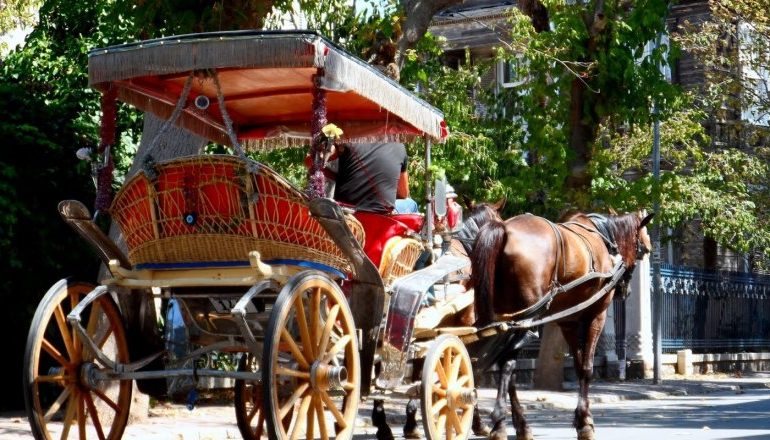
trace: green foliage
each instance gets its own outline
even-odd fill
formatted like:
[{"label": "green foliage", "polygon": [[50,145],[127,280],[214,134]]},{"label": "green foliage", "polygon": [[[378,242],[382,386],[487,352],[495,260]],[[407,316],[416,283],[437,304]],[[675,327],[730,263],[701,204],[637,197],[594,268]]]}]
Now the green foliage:
[{"label": "green foliage", "polygon": [[[660,211],[658,220],[665,226],[674,227],[696,220],[700,220],[704,233],[732,249],[742,252],[770,247],[770,233],[766,211],[758,201],[767,198],[767,176],[770,170],[767,160],[736,148],[712,149],[701,122],[704,118],[703,113],[691,107],[672,114],[660,123],[661,143]],[[651,206],[656,191],[655,182],[651,173],[649,148],[652,143],[652,130],[647,126],[636,126],[629,133],[609,135],[608,147],[597,150],[593,165],[593,196],[598,202],[620,210],[629,210],[639,206]]]}]

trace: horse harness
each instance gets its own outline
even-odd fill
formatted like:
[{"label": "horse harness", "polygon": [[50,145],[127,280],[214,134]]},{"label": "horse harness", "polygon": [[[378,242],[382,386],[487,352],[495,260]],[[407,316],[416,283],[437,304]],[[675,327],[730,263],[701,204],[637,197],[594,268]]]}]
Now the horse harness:
[{"label": "horse harness", "polygon": [[[556,260],[554,264],[554,273],[549,292],[531,306],[506,316],[512,318],[517,318],[521,320],[515,324],[519,327],[530,327],[553,321],[570,315],[586,308],[595,302],[616,285],[625,271],[626,267],[619,255],[617,244],[611,239],[612,235],[609,230],[606,217],[596,214],[587,214],[595,229],[578,222],[568,222],[556,224],[548,220],[544,219],[552,229],[556,238]],[[566,272],[566,258],[564,258],[564,240],[560,226],[576,235],[581,241],[589,254],[590,260],[590,271],[583,276],[564,285],[560,284],[558,280],[559,260],[562,264],[562,273]],[[587,300],[556,314],[532,321],[532,318],[536,318],[548,311],[553,300],[558,295],[564,293],[579,285],[597,278],[610,278],[610,282]],[[594,262],[594,255],[587,237],[577,229],[581,229],[586,232],[596,234],[601,238],[615,263],[611,272],[596,272]]]}]

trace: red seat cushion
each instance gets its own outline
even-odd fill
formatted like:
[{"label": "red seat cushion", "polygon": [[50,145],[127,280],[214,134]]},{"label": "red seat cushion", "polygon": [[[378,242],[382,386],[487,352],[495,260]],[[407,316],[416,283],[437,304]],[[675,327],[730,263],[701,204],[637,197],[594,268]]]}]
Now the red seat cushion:
[{"label": "red seat cushion", "polygon": [[422,226],[423,216],[419,214],[407,214],[387,215],[369,212],[356,211],[354,215],[361,223],[364,229],[366,236],[364,246],[364,251],[377,268],[381,261],[383,249],[387,241],[394,236],[405,236],[412,232],[418,232]]}]

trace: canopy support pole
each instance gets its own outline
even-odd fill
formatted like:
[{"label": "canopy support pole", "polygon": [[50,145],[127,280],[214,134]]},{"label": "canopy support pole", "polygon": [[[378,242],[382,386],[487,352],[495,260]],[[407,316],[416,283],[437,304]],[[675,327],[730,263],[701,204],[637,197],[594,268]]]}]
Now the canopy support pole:
[{"label": "canopy support pole", "polygon": [[324,164],[324,152],[327,146],[321,129],[328,124],[327,120],[326,91],[319,86],[324,75],[324,69],[318,68],[316,73],[313,77],[313,99],[312,106],[313,116],[311,122],[311,133],[312,137],[310,154],[311,154],[312,161],[308,177],[308,184],[307,193],[311,199],[325,196],[325,176],[323,172]]}]

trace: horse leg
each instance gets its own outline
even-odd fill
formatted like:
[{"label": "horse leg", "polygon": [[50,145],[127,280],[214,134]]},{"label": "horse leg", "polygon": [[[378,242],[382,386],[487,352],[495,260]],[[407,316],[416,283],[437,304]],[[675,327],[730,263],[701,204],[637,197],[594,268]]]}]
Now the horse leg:
[{"label": "horse leg", "polygon": [[[506,406],[505,395],[505,391],[510,389],[510,383],[513,377],[513,373],[516,363],[515,359],[510,359],[503,364],[499,371],[498,382],[498,390],[494,409],[491,416],[493,424],[492,432],[488,435],[490,440],[507,440],[507,435],[505,425]],[[511,398],[512,406],[512,416],[517,435],[516,440],[531,440],[532,438],[530,430],[523,415],[523,411],[517,399]],[[513,395],[515,397],[515,388]]]},{"label": "horse leg", "polygon": [[513,364],[514,368],[511,368],[510,377],[508,387],[509,398],[511,403],[513,423],[516,429],[516,440],[534,440],[530,429],[524,417],[523,409],[517,397],[516,386],[515,361],[514,359]]},{"label": "horse leg", "polygon": [[483,422],[481,418],[480,412],[478,408],[478,405],[474,405],[474,409],[472,423],[472,432],[477,436],[489,436],[491,432],[490,427]]},{"label": "horse leg", "polygon": [[601,313],[590,321],[584,321],[568,324],[562,324],[562,330],[570,348],[574,361],[574,368],[579,381],[578,400],[573,425],[576,429],[578,440],[593,440],[595,430],[593,418],[589,406],[589,387],[593,372],[593,362],[595,350],[607,313]]}]

